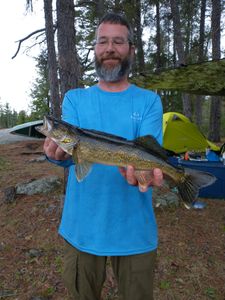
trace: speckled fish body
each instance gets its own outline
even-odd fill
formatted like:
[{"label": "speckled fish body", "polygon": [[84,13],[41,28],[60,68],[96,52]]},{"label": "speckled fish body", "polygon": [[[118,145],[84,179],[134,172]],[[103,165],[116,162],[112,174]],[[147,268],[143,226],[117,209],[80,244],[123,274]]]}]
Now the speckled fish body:
[{"label": "speckled fish body", "polygon": [[215,181],[215,177],[211,174],[194,170],[175,167],[168,162],[168,158],[166,152],[153,137],[149,135],[130,141],[121,137],[93,130],[82,129],[49,116],[44,118],[43,126],[35,128],[40,132],[51,139],[66,152],[72,156],[76,166],[76,176],[78,181],[82,181],[89,173],[93,163],[97,163],[122,167],[126,167],[131,164],[137,170],[151,170],[154,168],[160,168],[165,176],[165,178],[169,178],[177,187],[181,197],[185,203],[187,207],[191,207],[198,194],[199,188],[211,184]]}]

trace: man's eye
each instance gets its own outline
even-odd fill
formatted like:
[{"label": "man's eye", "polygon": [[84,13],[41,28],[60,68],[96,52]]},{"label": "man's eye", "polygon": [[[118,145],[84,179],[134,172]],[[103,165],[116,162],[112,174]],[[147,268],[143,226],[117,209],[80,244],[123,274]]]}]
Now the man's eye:
[{"label": "man's eye", "polygon": [[125,41],[120,39],[117,39],[113,40],[114,44],[119,45],[121,45],[125,43]]},{"label": "man's eye", "polygon": [[102,45],[106,45],[108,42],[105,40],[101,40],[97,42],[98,44]]}]

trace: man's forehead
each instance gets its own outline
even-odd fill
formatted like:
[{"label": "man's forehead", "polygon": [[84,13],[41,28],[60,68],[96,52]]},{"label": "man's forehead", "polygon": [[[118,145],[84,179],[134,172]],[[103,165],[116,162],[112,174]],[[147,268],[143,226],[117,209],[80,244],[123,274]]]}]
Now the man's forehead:
[{"label": "man's forehead", "polygon": [[97,31],[97,36],[127,36],[128,34],[128,30],[126,26],[120,24],[110,23],[101,23],[98,28]]}]

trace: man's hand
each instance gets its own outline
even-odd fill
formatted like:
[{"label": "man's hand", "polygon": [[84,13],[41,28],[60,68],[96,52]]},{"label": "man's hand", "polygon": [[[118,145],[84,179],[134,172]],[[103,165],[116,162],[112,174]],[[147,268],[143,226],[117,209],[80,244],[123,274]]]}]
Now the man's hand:
[{"label": "man's hand", "polygon": [[47,137],[45,140],[44,144],[43,149],[48,158],[55,160],[65,160],[70,158],[70,155],[65,152],[53,141],[49,138]]},{"label": "man's hand", "polygon": [[162,169],[155,168],[151,171],[147,171],[135,170],[133,166],[129,166],[126,168],[119,168],[120,172],[130,185],[138,185],[141,192],[145,192],[148,190],[149,186],[161,186],[163,182],[163,174],[161,170]]}]

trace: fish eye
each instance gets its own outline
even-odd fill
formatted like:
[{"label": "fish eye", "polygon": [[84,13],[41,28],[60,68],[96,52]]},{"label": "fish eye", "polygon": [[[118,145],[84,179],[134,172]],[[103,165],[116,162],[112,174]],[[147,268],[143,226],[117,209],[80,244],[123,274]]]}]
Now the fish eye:
[{"label": "fish eye", "polygon": [[61,142],[64,143],[71,143],[72,141],[72,139],[66,137],[62,139]]}]

